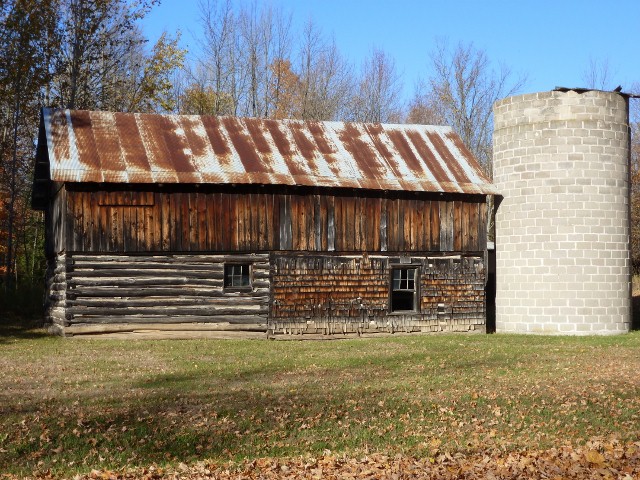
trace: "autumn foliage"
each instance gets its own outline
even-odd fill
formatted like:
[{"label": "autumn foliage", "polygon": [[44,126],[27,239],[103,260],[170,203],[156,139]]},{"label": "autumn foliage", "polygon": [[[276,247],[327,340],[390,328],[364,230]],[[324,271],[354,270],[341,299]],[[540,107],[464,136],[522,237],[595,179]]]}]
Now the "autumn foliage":
[{"label": "autumn foliage", "polygon": [[3,274],[0,291],[0,309],[22,311],[21,292],[35,293],[24,298],[29,305],[41,304],[42,294],[33,290],[41,289],[46,265],[43,249],[43,214],[30,209],[36,140],[39,123],[40,109],[45,106],[81,109],[97,109],[140,112],[169,111],[176,105],[172,93],[171,73],[181,66],[185,53],[177,44],[179,39],[165,34],[147,51],[138,23],[158,1],[146,0],[131,2],[124,0],[11,0],[0,3],[0,270]]}]

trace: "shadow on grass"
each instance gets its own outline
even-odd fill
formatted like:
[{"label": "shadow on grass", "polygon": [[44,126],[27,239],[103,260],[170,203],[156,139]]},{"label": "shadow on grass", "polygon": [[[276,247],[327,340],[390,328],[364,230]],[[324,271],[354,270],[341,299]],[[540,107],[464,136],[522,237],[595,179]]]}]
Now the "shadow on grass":
[{"label": "shadow on grass", "polygon": [[43,321],[39,318],[23,318],[5,314],[0,317],[0,344],[19,339],[37,339],[49,336],[43,327]]},{"label": "shadow on grass", "polygon": [[[126,465],[130,467],[211,459],[216,462],[234,459],[319,454],[325,449],[337,451],[371,448],[375,450],[393,449],[398,444],[402,450],[418,448],[417,442],[424,440],[424,432],[452,424],[460,425],[459,435],[473,435],[473,418],[493,418],[492,407],[479,398],[476,405],[467,408],[461,403],[444,418],[439,402],[449,407],[449,400],[422,394],[411,405],[400,390],[381,386],[369,388],[314,387],[311,383],[298,388],[278,383],[273,373],[267,374],[257,369],[245,374],[245,381],[215,379],[205,373],[193,375],[169,374],[153,377],[142,383],[132,383],[127,395],[87,399],[83,402],[48,404],[18,424],[0,460],[0,468],[19,475],[28,475],[37,470],[50,471],[56,476],[71,477],[73,473],[97,469],[117,469]],[[565,414],[573,417],[573,427],[585,428],[595,421],[601,423],[603,431],[612,431],[609,404],[590,407],[589,414],[576,420],[574,411],[552,410],[530,420],[535,423],[557,414],[565,425]],[[537,397],[521,400],[525,402],[540,401]],[[409,418],[417,418],[416,423],[407,423]],[[501,401],[506,408],[506,399],[492,401]]]},{"label": "shadow on grass", "polygon": [[322,452],[324,448],[342,449],[371,440],[362,438],[369,432],[357,430],[336,442],[331,431],[339,428],[335,423],[345,416],[364,421],[364,413],[357,414],[343,406],[356,403],[358,399],[354,392],[341,389],[329,392],[306,390],[303,396],[286,387],[276,388],[234,381],[206,381],[202,375],[163,375],[144,383],[147,388],[133,386],[126,397],[95,398],[72,408],[49,404],[26,416],[21,426],[24,431],[23,440],[11,435],[11,443],[0,458],[0,468],[21,475],[41,470],[64,476],[77,471],[87,471],[92,468],[112,469],[124,466],[140,466],[178,461],[187,463],[208,458],[229,460],[234,458],[291,455],[301,451]]},{"label": "shadow on grass", "polygon": [[[637,434],[634,403],[622,419],[612,414],[612,398],[624,404],[637,396],[637,383],[617,382],[607,397],[600,392],[601,380],[576,386],[567,394],[560,380],[576,362],[576,346],[585,351],[574,371],[580,373],[592,355],[588,345],[601,345],[590,340],[476,336],[464,341],[459,336],[437,337],[333,344],[327,349],[310,348],[315,344],[231,342],[223,347],[213,342],[188,342],[185,349],[168,342],[150,343],[149,354],[129,357],[131,350],[116,344],[75,344],[75,353],[63,347],[56,354],[43,357],[57,372],[50,384],[40,378],[41,385],[17,377],[0,406],[0,471],[26,477],[37,470],[65,478],[94,469],[109,469],[209,459],[217,462],[244,457],[254,458],[321,454],[325,448],[334,451],[409,451],[422,456],[421,445],[433,435],[441,435],[450,448],[464,448],[474,438],[483,445],[504,447],[502,433],[511,434],[509,442],[514,446],[540,445],[539,425],[548,442],[585,435],[593,430],[623,437]],[[134,362],[153,361],[152,368],[137,369]],[[479,424],[495,428],[494,437],[487,427],[477,438]],[[590,390],[595,392],[584,405],[579,403]],[[118,362],[106,368],[102,363],[114,357]],[[553,353],[561,343],[569,345],[558,354]],[[556,371],[560,358],[568,368]],[[633,334],[627,345],[638,345]],[[497,346],[510,341],[508,349]],[[558,427],[549,425],[556,418]],[[517,383],[505,381],[513,376]]]},{"label": "shadow on grass", "polygon": [[19,285],[13,288],[0,288],[0,343],[6,342],[12,339],[31,339],[40,338],[48,335],[43,329],[44,312],[42,299],[43,295],[43,286],[38,284]]}]

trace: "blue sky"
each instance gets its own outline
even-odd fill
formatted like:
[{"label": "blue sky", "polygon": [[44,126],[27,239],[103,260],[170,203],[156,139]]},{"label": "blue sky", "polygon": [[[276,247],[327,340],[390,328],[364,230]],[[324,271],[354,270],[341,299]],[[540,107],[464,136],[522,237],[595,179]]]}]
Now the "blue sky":
[{"label": "blue sky", "polygon": [[[405,95],[410,96],[416,81],[429,76],[429,56],[438,38],[446,38],[450,44],[473,42],[476,47],[485,51],[494,65],[505,64],[512,72],[528,77],[520,93],[550,90],[557,86],[577,87],[584,86],[584,73],[591,60],[608,63],[612,77],[610,89],[620,84],[626,92],[634,82],[640,84],[640,0],[611,0],[607,2],[598,0],[437,0],[266,0],[257,4],[268,3],[292,14],[292,29],[298,31],[310,16],[326,35],[333,35],[340,50],[353,64],[359,65],[373,47],[380,48],[394,58],[405,85]],[[172,34],[179,28],[183,33],[183,45],[191,49],[197,48],[194,36],[199,35],[198,0],[161,0],[161,4],[152,11],[144,21],[144,30],[153,42],[164,28]]]}]

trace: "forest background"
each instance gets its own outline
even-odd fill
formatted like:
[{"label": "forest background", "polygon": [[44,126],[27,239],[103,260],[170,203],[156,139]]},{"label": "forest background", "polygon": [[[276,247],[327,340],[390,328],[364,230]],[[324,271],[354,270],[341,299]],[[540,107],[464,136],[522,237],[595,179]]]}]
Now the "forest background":
[{"label": "forest background", "polygon": [[[261,118],[450,125],[475,154],[488,175],[492,176],[492,104],[499,99],[520,92],[527,82],[526,75],[513,73],[505,64],[495,64],[482,49],[471,43],[437,40],[427,49],[428,73],[414,84],[410,95],[393,56],[381,48],[374,47],[356,64],[343,53],[333,37],[322,30],[312,19],[294,25],[292,13],[268,4],[199,0],[197,47],[187,51],[180,40],[180,32],[163,33],[152,43],[143,34],[145,18],[158,6],[160,0],[0,0],[0,312],[37,316],[41,308],[45,268],[43,214],[30,208],[33,171],[40,110],[43,106],[127,112],[226,115]],[[634,266],[640,265],[640,117],[635,99],[631,103],[632,155],[632,253]],[[592,59],[584,67],[581,87],[611,90],[618,85],[607,59]],[[640,93],[640,84],[624,86],[625,93]]]}]

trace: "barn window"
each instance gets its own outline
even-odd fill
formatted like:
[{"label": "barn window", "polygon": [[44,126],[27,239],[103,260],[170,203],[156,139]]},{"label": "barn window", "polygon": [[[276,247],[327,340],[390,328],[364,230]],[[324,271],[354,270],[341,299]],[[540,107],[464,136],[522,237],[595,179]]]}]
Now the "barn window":
[{"label": "barn window", "polygon": [[390,300],[390,308],[391,312],[413,311],[417,311],[417,268],[393,268],[392,270]]},{"label": "barn window", "polygon": [[247,289],[251,287],[250,270],[250,264],[224,264],[224,289]]}]

